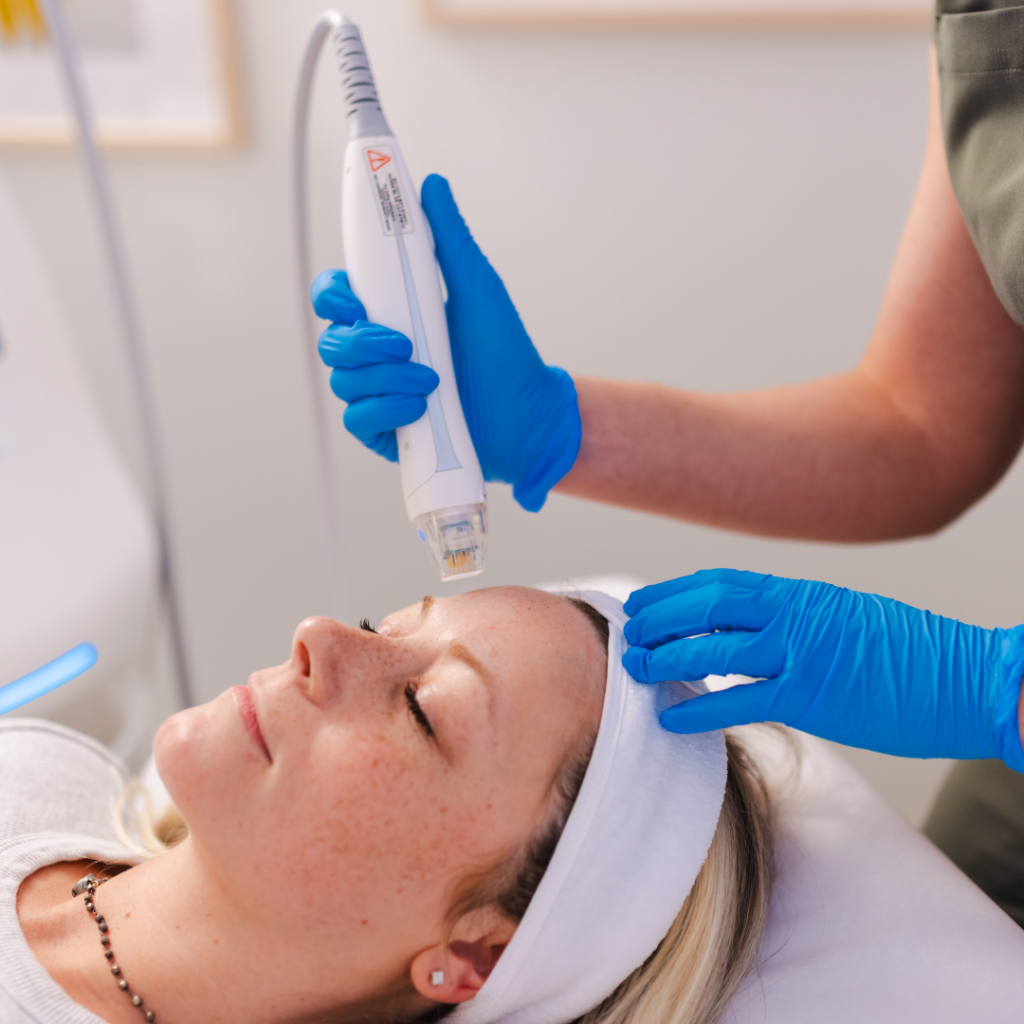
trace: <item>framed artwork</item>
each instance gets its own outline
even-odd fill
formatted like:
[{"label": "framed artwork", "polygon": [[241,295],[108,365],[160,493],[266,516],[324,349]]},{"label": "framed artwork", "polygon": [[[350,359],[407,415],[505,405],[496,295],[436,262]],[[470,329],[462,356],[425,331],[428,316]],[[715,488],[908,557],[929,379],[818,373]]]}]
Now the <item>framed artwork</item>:
[{"label": "framed artwork", "polygon": [[[243,139],[242,107],[230,0],[60,0],[79,50],[83,74],[101,142],[111,146],[213,148],[238,146]],[[0,144],[17,145],[69,144],[73,138],[73,129],[56,56],[50,43],[39,0],[0,0]]]},{"label": "framed artwork", "polygon": [[440,24],[488,26],[564,26],[738,28],[806,28],[919,29],[929,25],[934,5],[928,0],[420,0],[428,20]]}]

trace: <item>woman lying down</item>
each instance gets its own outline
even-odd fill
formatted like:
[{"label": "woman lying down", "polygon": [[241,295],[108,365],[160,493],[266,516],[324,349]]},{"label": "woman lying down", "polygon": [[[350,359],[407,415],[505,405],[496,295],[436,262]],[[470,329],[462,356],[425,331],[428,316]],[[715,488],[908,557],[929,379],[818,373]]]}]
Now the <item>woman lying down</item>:
[{"label": "woman lying down", "polygon": [[713,1024],[754,961],[768,909],[772,829],[765,787],[736,742],[716,732],[687,737],[662,731],[656,717],[657,688],[632,683],[622,670],[622,604],[594,591],[568,598],[523,588],[498,588],[424,602],[391,615],[375,630],[313,617],[297,627],[290,660],[164,722],[154,742],[158,769],[187,827],[187,839],[148,859],[119,840],[111,808],[124,782],[108,752],[91,740],[54,725],[21,719],[0,724],[0,1022],[41,1024],[362,1022],[450,1020],[454,1024],[627,1024]]}]

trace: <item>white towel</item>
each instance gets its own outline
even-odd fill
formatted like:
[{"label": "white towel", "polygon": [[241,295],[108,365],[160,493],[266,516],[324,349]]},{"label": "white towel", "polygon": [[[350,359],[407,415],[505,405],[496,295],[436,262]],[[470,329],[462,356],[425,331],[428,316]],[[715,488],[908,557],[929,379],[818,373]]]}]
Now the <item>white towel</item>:
[{"label": "white towel", "polygon": [[597,590],[571,593],[595,606],[610,622],[608,673],[599,735],[581,789],[549,866],[517,930],[479,993],[447,1018],[455,1024],[566,1024],[601,1002],[654,951],[675,919],[703,864],[716,829],[726,782],[726,751],[722,732],[679,737],[662,729],[657,719],[662,687],[635,683],[622,668],[624,614],[622,603]]}]

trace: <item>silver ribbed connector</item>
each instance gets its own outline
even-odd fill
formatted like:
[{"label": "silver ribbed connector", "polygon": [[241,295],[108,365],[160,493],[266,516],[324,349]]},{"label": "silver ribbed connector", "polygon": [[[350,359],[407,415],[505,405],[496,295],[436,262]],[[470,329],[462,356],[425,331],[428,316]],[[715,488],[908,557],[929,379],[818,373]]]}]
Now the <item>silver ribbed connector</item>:
[{"label": "silver ribbed connector", "polygon": [[333,36],[339,68],[341,72],[348,125],[348,138],[352,139],[392,134],[381,109],[375,84],[359,28],[346,18]]}]

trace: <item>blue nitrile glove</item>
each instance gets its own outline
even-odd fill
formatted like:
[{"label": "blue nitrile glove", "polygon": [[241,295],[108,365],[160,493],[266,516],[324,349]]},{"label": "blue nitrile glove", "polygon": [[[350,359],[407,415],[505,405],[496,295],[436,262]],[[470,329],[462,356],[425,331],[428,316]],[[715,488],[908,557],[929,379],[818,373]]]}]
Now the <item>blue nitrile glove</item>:
[{"label": "blue nitrile glove", "polygon": [[[560,368],[545,365],[533,345],[501,281],[476,244],[458,210],[446,180],[431,174],[423,184],[421,200],[434,236],[436,252],[448,292],[447,317],[456,380],[466,420],[486,480],[512,483],[515,499],[530,512],[540,510],[550,489],[571,469],[580,447],[581,425],[575,388],[569,375]],[[366,311],[353,294],[343,271],[322,272],[311,291],[315,313],[334,322],[321,335],[320,356],[332,368],[331,387],[348,404],[344,425],[364,444],[393,461],[398,459],[394,428],[416,421],[426,409],[425,398],[439,383],[433,370],[409,362],[413,345],[403,334],[365,322]]]},{"label": "blue nitrile glove", "polygon": [[761,721],[779,722],[840,743],[907,757],[999,758],[1016,771],[1024,772],[1017,708],[1024,672],[1024,627],[990,630],[968,625],[882,597],[819,583],[718,568],[637,590],[626,603],[625,637],[632,645],[623,656],[624,667],[639,682],[701,679],[708,675],[742,674],[762,680],[696,697],[663,711],[661,723],[672,732],[693,733]]},{"label": "blue nitrile glove", "polygon": [[416,421],[427,410],[426,397],[438,386],[439,378],[432,368],[410,361],[413,349],[411,341],[400,333],[367,322],[365,309],[349,288],[347,273],[341,270],[327,270],[316,277],[311,292],[314,308],[318,316],[333,323],[321,333],[318,350],[324,362],[333,369],[330,379],[331,388],[338,397],[349,403],[344,414],[345,427],[366,446],[394,463],[398,458],[395,427]]}]

